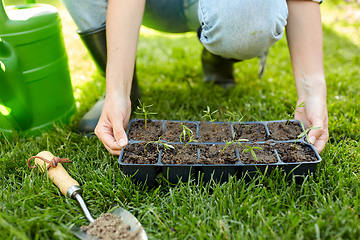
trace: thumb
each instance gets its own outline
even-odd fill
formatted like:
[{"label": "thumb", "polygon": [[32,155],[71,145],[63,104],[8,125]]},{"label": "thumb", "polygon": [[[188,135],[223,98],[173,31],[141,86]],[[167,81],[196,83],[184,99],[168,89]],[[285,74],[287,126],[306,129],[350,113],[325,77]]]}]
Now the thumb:
[{"label": "thumb", "polygon": [[322,136],[325,130],[324,123],[320,120],[316,120],[318,121],[314,121],[314,124],[313,122],[312,127],[316,129],[312,129],[311,129],[308,135],[309,142],[314,145],[318,138],[320,138]]},{"label": "thumb", "polygon": [[113,131],[114,137],[116,141],[120,147],[123,147],[128,144],[128,139],[122,123],[121,121],[116,121],[113,126]]}]

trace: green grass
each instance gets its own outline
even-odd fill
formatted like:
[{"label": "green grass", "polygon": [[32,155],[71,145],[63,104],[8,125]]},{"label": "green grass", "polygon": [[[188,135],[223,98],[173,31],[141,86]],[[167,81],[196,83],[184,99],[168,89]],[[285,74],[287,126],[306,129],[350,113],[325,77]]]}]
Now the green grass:
[{"label": "green grass", "polygon": [[[63,164],[71,176],[78,181],[84,190],[83,197],[92,215],[96,217],[112,208],[113,204],[118,204],[129,210],[140,220],[150,239],[360,239],[359,215],[360,211],[360,166],[359,143],[360,139],[359,112],[360,33],[358,21],[353,21],[357,14],[346,17],[350,10],[359,14],[360,6],[354,2],[326,1],[321,5],[324,22],[324,60],[328,91],[328,103],[330,140],[321,155],[323,161],[319,164],[317,175],[306,178],[301,184],[291,180],[287,180],[281,171],[275,171],[269,175],[260,175],[248,182],[233,178],[224,184],[205,184],[193,181],[171,186],[159,175],[159,186],[152,188],[136,184],[127,176],[123,174],[117,163],[117,158],[110,155],[98,139],[83,137],[75,133],[80,118],[104,92],[104,79],[97,73],[89,56],[74,32],[75,28],[64,8],[58,2],[52,1],[58,6],[63,20],[65,40],[68,51],[75,95],[78,106],[78,112],[69,126],[56,126],[53,131],[38,137],[6,139],[0,139],[0,239],[76,239],[68,230],[74,225],[79,226],[88,223],[77,202],[64,197],[45,175],[26,166],[27,158],[47,149],[59,157],[68,157],[74,162]],[[220,110],[214,116],[219,120],[226,120],[225,110],[246,114],[244,121],[284,119],[296,104],[296,91],[293,80],[290,60],[285,37],[270,49],[264,79],[257,79],[257,59],[236,63],[236,87],[226,91],[217,86],[203,84],[200,58],[201,46],[193,33],[175,35],[156,32],[148,29],[142,29],[137,56],[137,65],[143,100],[146,104],[153,104],[151,112],[157,112],[156,119],[200,120],[206,107]]]}]

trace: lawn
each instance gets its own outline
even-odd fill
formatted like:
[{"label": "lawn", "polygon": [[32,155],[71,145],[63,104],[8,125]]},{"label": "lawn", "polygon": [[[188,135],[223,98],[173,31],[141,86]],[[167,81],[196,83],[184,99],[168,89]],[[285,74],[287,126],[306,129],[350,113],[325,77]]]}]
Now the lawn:
[{"label": "lawn", "polygon": [[[214,183],[208,184],[192,181],[171,186],[159,175],[157,187],[151,188],[134,182],[120,170],[116,156],[111,156],[97,138],[86,138],[75,132],[82,115],[104,94],[105,79],[99,75],[89,55],[76,33],[76,27],[59,1],[46,1],[58,7],[63,23],[63,30],[78,111],[69,125],[55,127],[53,131],[37,137],[7,139],[0,137],[0,239],[77,239],[69,231],[72,227],[87,224],[86,218],[75,200],[64,197],[47,176],[26,166],[27,159],[41,151],[47,150],[60,157],[68,157],[74,162],[63,164],[71,176],[78,181],[84,190],[83,197],[92,215],[96,217],[112,208],[116,203],[133,213],[142,224],[150,239],[360,239],[360,225],[359,221],[360,207],[360,154],[360,116],[360,6],[354,1],[350,2],[325,0],[321,7],[323,17],[324,41],[324,61],[328,92],[329,129],[330,139],[321,155],[323,160],[318,166],[317,174],[306,178],[300,183],[287,179],[281,171],[275,171],[270,175],[260,175],[248,182],[234,178],[223,184]],[[202,48],[194,33],[178,34],[166,34],[142,27],[137,51],[137,66],[143,101],[147,104],[153,104],[151,111],[157,112],[156,119],[188,120],[200,120],[206,107],[219,110],[216,116],[217,120],[226,120],[225,110],[245,114],[245,121],[283,120],[291,112],[297,101],[290,59],[285,37],[273,46],[270,50],[264,77],[260,81],[257,77],[257,58],[235,64],[236,87],[228,90],[203,83],[200,56]],[[5,0],[7,4],[23,1]]]}]

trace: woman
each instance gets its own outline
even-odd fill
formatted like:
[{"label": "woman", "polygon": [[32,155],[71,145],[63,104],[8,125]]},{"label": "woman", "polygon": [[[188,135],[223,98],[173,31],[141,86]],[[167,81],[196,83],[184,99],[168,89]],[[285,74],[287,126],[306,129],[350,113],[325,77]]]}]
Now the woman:
[{"label": "woman", "polygon": [[[131,105],[130,94],[135,100],[139,94],[136,76],[134,72],[136,51],[140,28],[141,24],[163,31],[172,32],[198,31],[198,37],[204,48],[202,58],[205,81],[213,80],[227,88],[234,84],[232,66],[234,62],[261,56],[263,63],[268,48],[281,38],[285,26],[292,64],[298,99],[297,105],[305,101],[305,107],[295,114],[295,119],[302,120],[307,128],[311,125],[321,128],[317,130],[310,130],[309,139],[319,153],[323,150],[329,137],[328,130],[328,119],[326,99],[326,85],[323,67],[322,30],[319,1],[279,0],[244,0],[240,1],[230,0],[147,0],[134,0],[128,1],[112,0],[106,1],[96,0],[82,1],[62,0],[72,16],[85,43],[94,57],[97,50],[90,47],[94,43],[85,36],[92,36],[100,31],[104,34],[106,21],[106,43],[103,47],[108,49],[107,56],[101,65],[104,70],[106,64],[106,97],[90,115],[97,125],[95,129],[95,133],[112,155],[119,155],[122,147],[129,143],[124,129],[127,125],[131,112]],[[98,121],[100,110],[102,115]],[[262,66],[260,73],[264,70]]]}]

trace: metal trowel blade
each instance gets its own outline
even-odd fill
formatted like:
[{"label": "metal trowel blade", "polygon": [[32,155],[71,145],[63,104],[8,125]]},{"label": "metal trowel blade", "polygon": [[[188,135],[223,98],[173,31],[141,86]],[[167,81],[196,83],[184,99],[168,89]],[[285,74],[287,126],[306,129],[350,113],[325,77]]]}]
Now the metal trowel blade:
[{"label": "metal trowel blade", "polygon": [[[135,216],[128,211],[121,207],[118,207],[111,212],[111,213],[115,215],[120,217],[123,221],[124,222],[130,226],[130,231],[135,231],[139,228],[142,228],[141,233],[140,231],[139,239],[142,240],[148,240],[148,238],[144,229],[142,227],[141,224]],[[85,240],[97,240],[97,238],[88,234],[85,233],[87,232],[83,232],[79,227],[74,227],[69,231],[72,233],[77,237],[80,239]]]}]

